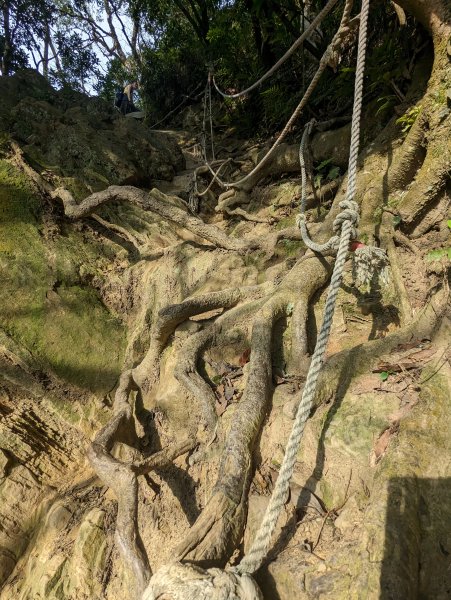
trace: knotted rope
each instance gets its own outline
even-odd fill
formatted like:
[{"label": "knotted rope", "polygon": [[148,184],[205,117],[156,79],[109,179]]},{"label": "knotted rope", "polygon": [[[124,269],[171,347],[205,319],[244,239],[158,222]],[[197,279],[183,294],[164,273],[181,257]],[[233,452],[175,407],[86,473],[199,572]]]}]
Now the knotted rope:
[{"label": "knotted rope", "polygon": [[343,209],[335,219],[333,225],[333,230],[336,235],[332,236],[326,243],[318,244],[311,240],[307,230],[305,218],[306,202],[306,169],[304,153],[307,140],[316,122],[313,118],[305,127],[301,140],[299,151],[299,159],[301,170],[301,196],[300,211],[297,217],[296,222],[300,230],[303,241],[308,248],[315,252],[325,254],[331,252],[335,254],[338,250],[342,225],[347,220],[351,221],[354,227],[351,232],[351,238],[356,237],[356,228],[358,224],[359,218],[358,206],[356,202],[348,198],[338,205]]},{"label": "knotted rope", "polygon": [[236,574],[232,571],[224,571],[218,568],[213,568],[205,570],[193,565],[176,562],[164,566],[153,576],[150,584],[144,593],[142,600],[263,600],[260,590],[251,576],[246,574],[242,575]]},{"label": "knotted rope", "polygon": [[[356,189],[357,161],[358,157],[360,128],[360,119],[362,104],[364,56],[365,49],[362,50],[360,43],[363,27],[363,21],[361,20],[359,36],[359,45],[357,61],[353,114],[351,132],[350,154],[348,168],[348,183],[346,199],[338,204],[342,210],[334,220],[333,227],[335,234],[326,243],[318,244],[311,240],[307,230],[305,214],[306,204],[306,170],[304,154],[306,143],[316,122],[313,118],[305,127],[299,149],[299,159],[301,170],[301,198],[300,211],[297,217],[296,222],[301,232],[302,240],[308,248],[315,252],[325,254],[337,252],[339,246],[341,229],[343,221],[351,221],[355,227],[351,230],[351,239],[355,239],[357,235],[356,227],[359,221],[359,206],[354,200]],[[374,246],[362,246],[356,249],[353,255],[353,275],[356,286],[369,291],[376,272],[381,283],[385,285],[389,282],[388,257],[384,250]],[[364,7],[362,2],[362,20]]]},{"label": "knotted rope", "polygon": [[372,246],[363,246],[355,250],[353,256],[353,277],[355,286],[365,292],[370,292],[375,276],[377,276],[379,283],[384,286],[388,285],[390,281],[390,276],[388,266],[389,263],[387,254],[385,250]]},{"label": "knotted rope", "polygon": [[355,87],[354,109],[351,132],[351,144],[349,172],[348,192],[336,225],[341,227],[336,260],[327,297],[323,320],[302,395],[277,480],[261,525],[249,551],[238,566],[226,571],[215,569],[204,570],[176,562],[161,569],[152,578],[148,587],[143,596],[143,600],[155,600],[159,599],[176,600],[204,599],[215,600],[259,600],[263,597],[251,576],[261,565],[266,555],[278,519],[286,500],[304,427],[311,411],[316,391],[317,383],[329,337],[337,296],[341,282],[343,270],[348,254],[349,244],[354,231],[356,207],[353,199],[355,192],[356,165],[359,145],[360,120],[369,5],[369,0],[362,0]]},{"label": "knotted rope", "polygon": [[356,72],[354,103],[351,131],[351,143],[349,165],[349,180],[346,200],[339,204],[343,210],[334,222],[334,230],[341,230],[338,244],[337,255],[326,302],[323,320],[312,359],[301,399],[274,490],[264,516],[262,523],[250,550],[238,567],[239,572],[253,573],[259,568],[267,550],[279,516],[286,499],[303,431],[312,407],[318,378],[321,368],[331,328],[337,295],[340,287],[344,265],[347,257],[349,244],[358,220],[357,204],[353,200],[356,187],[357,161],[359,147],[360,125],[363,93],[363,86],[369,5],[369,0],[362,0]]}]

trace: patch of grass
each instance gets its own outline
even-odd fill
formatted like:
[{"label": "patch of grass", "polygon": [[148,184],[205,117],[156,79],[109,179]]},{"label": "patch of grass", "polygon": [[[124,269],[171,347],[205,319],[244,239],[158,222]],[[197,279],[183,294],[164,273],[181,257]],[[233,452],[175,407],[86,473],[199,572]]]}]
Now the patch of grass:
[{"label": "patch of grass", "polygon": [[21,173],[5,161],[0,160],[0,267],[2,279],[2,309],[0,313],[0,325],[14,339],[29,350],[43,370],[50,370],[67,382],[97,392],[105,392],[111,388],[119,374],[125,341],[124,327],[104,306],[95,290],[80,281],[81,266],[93,273],[100,272],[98,265],[104,260],[101,254],[102,246],[90,245],[74,230],[52,242],[41,237],[40,233],[42,209],[39,198],[35,196]]},{"label": "patch of grass", "polygon": [[408,110],[400,117],[396,120],[396,124],[399,124],[401,127],[401,132],[406,135],[415,122],[421,111],[422,107],[421,105],[416,105]]},{"label": "patch of grass", "polygon": [[276,224],[275,229],[277,230],[281,230],[286,228],[295,226],[296,222],[296,218],[297,212],[293,212],[293,214],[289,216],[285,217],[284,217]]},{"label": "patch of grass", "polygon": [[294,256],[298,255],[301,249],[305,249],[305,245],[302,241],[294,240],[281,240],[278,247],[283,248],[283,254],[287,257]]},{"label": "patch of grass", "polygon": [[442,258],[446,258],[451,261],[451,247],[446,248],[436,249],[435,249],[429,252],[426,256],[426,260],[431,261],[441,260]]}]

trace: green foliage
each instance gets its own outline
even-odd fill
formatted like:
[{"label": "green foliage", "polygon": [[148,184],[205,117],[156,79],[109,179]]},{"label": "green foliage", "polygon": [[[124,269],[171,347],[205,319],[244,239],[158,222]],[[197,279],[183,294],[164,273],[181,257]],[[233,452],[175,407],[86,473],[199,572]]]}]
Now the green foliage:
[{"label": "green foliage", "polygon": [[[11,50],[10,61],[10,66],[11,72],[15,72],[20,69],[27,68],[29,65],[27,52],[21,47],[13,46]],[[0,34],[0,55],[4,56],[6,51],[5,42],[5,36]]]},{"label": "green foliage", "polygon": [[[368,49],[366,60],[364,90],[366,102],[374,101],[376,105],[374,114],[383,122],[392,117],[395,106],[400,103],[399,91],[404,95],[411,82],[411,66],[417,49],[426,39],[425,33],[420,30],[414,20],[408,17],[406,26],[400,28],[394,11],[389,11],[384,3],[373,5],[370,15]],[[311,101],[314,110],[323,115],[333,112],[349,109],[349,100],[353,94],[355,71],[356,49],[355,45],[344,50],[337,73],[328,72],[323,75]],[[330,19],[325,24],[324,33],[331,35],[336,21]]]},{"label": "green foliage", "polygon": [[138,79],[137,73],[130,74],[122,62],[117,58],[113,58],[109,63],[105,74],[99,76],[98,81],[94,88],[101,97],[110,102],[114,99],[116,91],[119,89],[123,89],[128,82],[134,80]]},{"label": "green foliage", "polygon": [[383,371],[379,374],[381,381],[386,381],[392,372],[388,371]]},{"label": "green foliage", "polygon": [[82,37],[78,32],[62,31],[58,31],[55,37],[55,41],[58,51],[61,70],[56,69],[52,69],[51,76],[54,82],[64,86],[68,85],[72,88],[79,91],[85,91],[85,81],[91,76],[97,74],[97,68],[99,64],[99,59],[96,54],[91,48],[84,45]]},{"label": "green foliage", "polygon": [[393,225],[395,228],[399,226],[401,222],[401,217],[399,215],[395,215],[393,218]]},{"label": "green foliage", "polygon": [[29,350],[42,368],[50,370],[63,379],[78,386],[104,393],[110,389],[119,374],[125,338],[122,324],[108,312],[93,288],[83,281],[82,273],[87,271],[98,278],[102,276],[98,266],[101,261],[108,262],[101,244],[90,243],[79,233],[69,228],[54,240],[44,239],[42,235],[42,208],[40,200],[29,187],[26,178],[5,160],[0,160],[0,263],[2,271],[2,310],[0,316],[0,326],[20,344]]},{"label": "green foliage", "polygon": [[259,94],[263,102],[263,107],[265,123],[268,127],[272,127],[286,119],[290,113],[285,93],[280,84],[277,84],[272,86]]},{"label": "green foliage", "polygon": [[393,94],[388,94],[390,95],[379,97],[377,100],[378,107],[376,113],[377,116],[386,112],[391,112],[396,104],[397,102],[397,97]]},{"label": "green foliage", "polygon": [[449,260],[451,260],[451,247],[446,248],[436,249],[435,249],[431,251],[426,255],[426,259],[429,261],[434,261],[441,260],[445,258]]},{"label": "green foliage", "polygon": [[340,174],[340,168],[331,164],[333,159],[326,159],[318,165],[314,167],[314,184],[317,189],[321,187],[323,180],[331,181],[337,178]]},{"label": "green foliage", "polygon": [[422,107],[421,105],[416,105],[408,110],[405,114],[398,118],[396,121],[397,124],[401,125],[401,130],[403,134],[406,134],[412,127],[421,111]]},{"label": "green foliage", "polygon": [[[189,104],[194,89],[201,90],[209,69],[213,67],[218,85],[226,91],[238,91],[252,83],[280,58],[298,36],[303,26],[303,3],[293,0],[189,0],[56,0],[6,0],[5,5],[10,8],[12,22],[18,24],[12,53],[9,58],[12,69],[23,66],[33,49],[40,54],[50,29],[59,59],[48,64],[51,81],[83,91],[91,77],[98,79],[94,89],[111,102],[116,90],[135,78],[141,80],[141,94],[145,110],[158,120],[181,103]],[[306,47],[296,51],[275,75],[247,97],[226,105],[226,122],[232,122],[240,129],[247,127],[255,133],[273,131],[285,124],[305,90],[318,62],[340,21],[342,6],[337,5],[321,24],[321,32],[310,36]],[[413,50],[420,42],[413,20],[400,30],[395,15],[378,4],[371,12],[370,34],[365,89],[378,104],[377,113],[382,118],[388,117],[398,100],[399,90],[405,93]],[[330,70],[324,74],[310,103],[315,115],[322,120],[332,112],[339,114],[348,108],[353,92],[355,73],[355,45],[344,49],[337,74]],[[105,13],[107,7],[113,10],[119,43],[109,36]],[[132,25],[137,25],[139,45],[134,51],[121,52],[128,45],[122,40],[132,37]],[[97,57],[100,50],[107,58],[106,73],[101,75]],[[337,177],[338,171],[319,174],[322,179]],[[318,11],[325,3],[318,1],[312,3],[312,12]],[[6,48],[5,41],[0,36],[0,52]],[[117,18],[125,15],[122,28]],[[92,43],[97,45],[96,55]]]},{"label": "green foliage", "polygon": [[30,52],[38,50],[47,32],[48,28],[55,19],[55,4],[49,0],[3,0],[0,15],[0,28],[2,32],[0,42],[2,61],[2,74],[7,75],[19,68],[23,68],[28,65],[28,56]]}]

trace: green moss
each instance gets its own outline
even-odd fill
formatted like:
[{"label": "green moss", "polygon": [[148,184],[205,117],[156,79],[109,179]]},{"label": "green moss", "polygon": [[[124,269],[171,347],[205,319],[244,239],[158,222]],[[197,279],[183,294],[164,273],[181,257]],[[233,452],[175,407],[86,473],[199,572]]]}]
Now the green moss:
[{"label": "green moss", "polygon": [[294,240],[281,240],[278,245],[277,250],[277,255],[282,255],[285,257],[289,257],[298,255],[301,249],[305,249],[305,245],[302,241]]},{"label": "green moss", "polygon": [[283,218],[276,224],[275,229],[277,230],[281,230],[286,228],[295,226],[296,222],[296,217],[297,213],[293,211],[293,214],[289,216]]},{"label": "green moss", "polygon": [[244,258],[244,263],[246,267],[250,267],[255,266],[259,272],[263,270],[266,257],[266,253],[263,251],[259,252],[256,251],[246,254]]},{"label": "green moss", "polygon": [[124,327],[103,305],[96,291],[87,285],[87,278],[80,275],[81,269],[93,275],[101,275],[99,267],[106,258],[101,256],[102,246],[88,243],[73,229],[54,241],[44,240],[40,234],[42,208],[39,200],[28,187],[22,174],[5,161],[0,161],[0,268],[2,272],[2,310],[0,314],[0,326],[19,343],[30,351],[42,369],[52,371],[67,382],[94,391],[108,391],[119,374],[124,346]]},{"label": "green moss", "polygon": [[440,412],[443,408],[441,403],[436,400],[438,399],[442,400],[442,404],[449,404],[450,397],[451,399],[449,382],[445,376],[438,371],[437,366],[434,362],[424,368],[421,375],[421,379],[424,383],[421,385],[420,396],[421,400],[425,402],[429,411],[440,419]]},{"label": "green moss", "polygon": [[44,170],[51,171],[53,176],[62,175],[62,170],[60,166],[49,162],[43,158],[36,147],[29,146],[24,154],[24,156],[27,162],[35,171],[40,172]]},{"label": "green moss", "polygon": [[67,189],[77,201],[79,201],[87,197],[91,192],[80,180],[74,177],[61,177],[59,183],[63,187]]}]

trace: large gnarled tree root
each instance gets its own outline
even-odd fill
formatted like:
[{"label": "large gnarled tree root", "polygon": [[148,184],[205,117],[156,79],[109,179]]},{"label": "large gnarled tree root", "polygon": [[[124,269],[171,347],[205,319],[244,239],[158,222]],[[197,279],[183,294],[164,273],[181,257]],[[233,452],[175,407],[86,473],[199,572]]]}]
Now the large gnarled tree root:
[{"label": "large gnarled tree root", "polygon": [[178,304],[168,305],[160,310],[151,330],[151,340],[148,351],[140,364],[134,371],[134,377],[139,383],[142,390],[148,392],[159,377],[159,364],[161,352],[178,325],[187,319],[215,309],[229,309],[244,300],[249,300],[263,296],[272,284],[265,284],[224,290],[217,292],[213,292],[189,298]]},{"label": "large gnarled tree root", "polygon": [[121,443],[132,446],[137,442],[133,413],[129,400],[130,394],[136,386],[130,370],[122,373],[116,393],[114,405],[115,415],[98,433],[88,450],[88,457],[94,469],[104,484],[112,489],[118,500],[118,509],[116,525],[116,539],[123,558],[133,577],[137,598],[140,598],[151,576],[151,571],[147,555],[140,536],[137,522],[138,514],[138,485],[137,476],[147,473],[155,469],[167,467],[177,457],[194,448],[195,444],[193,439],[189,438],[148,458],[143,458],[135,462],[127,463],[121,462],[112,455],[115,445]]}]

